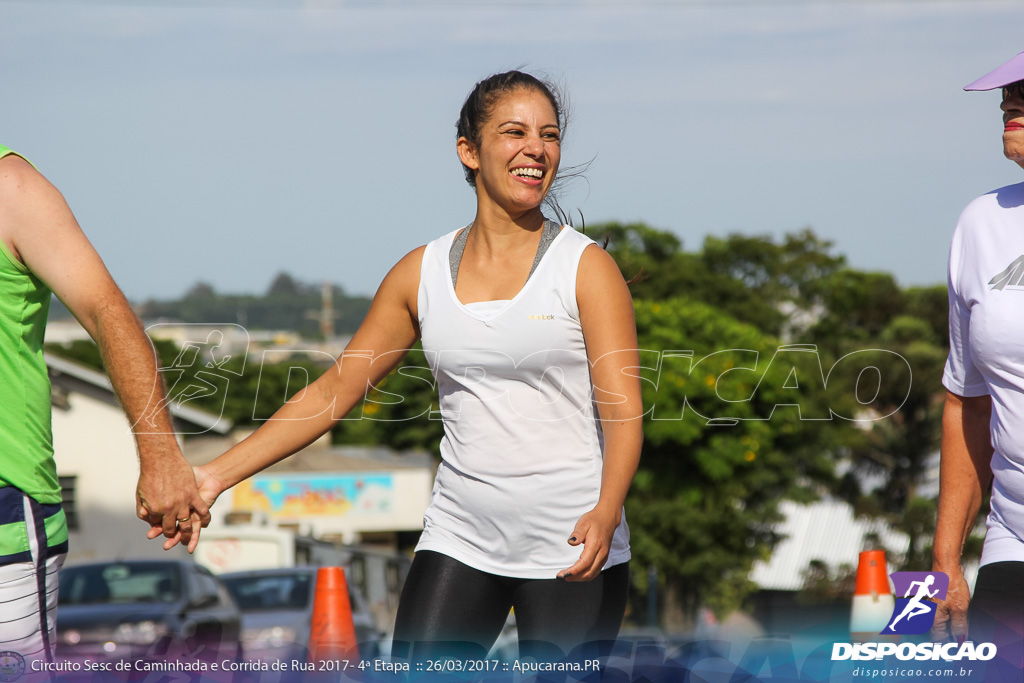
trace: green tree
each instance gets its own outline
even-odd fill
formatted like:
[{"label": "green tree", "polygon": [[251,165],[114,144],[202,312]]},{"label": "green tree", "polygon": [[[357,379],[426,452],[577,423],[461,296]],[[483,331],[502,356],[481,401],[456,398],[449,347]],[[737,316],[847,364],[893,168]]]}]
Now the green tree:
[{"label": "green tree", "polygon": [[274,296],[294,296],[306,293],[302,291],[303,287],[289,274],[285,272],[281,272],[273,280],[266,293],[267,297]]},{"label": "green tree", "polygon": [[425,450],[438,455],[444,427],[440,419],[436,385],[430,370],[428,361],[421,347],[417,345],[402,360],[399,365],[374,388],[367,391],[364,400],[359,402],[334,431],[335,443],[385,445],[397,450]]},{"label": "green tree", "polygon": [[[831,436],[828,426],[828,413],[821,372],[814,353],[780,351],[777,340],[710,307],[681,299],[635,302],[637,326],[645,366],[661,365],[645,374],[644,405],[649,408],[642,461],[626,505],[634,555],[639,566],[655,566],[668,594],[682,605],[685,620],[704,602],[724,614],[736,608],[755,587],[747,577],[755,560],[768,558],[778,538],[772,525],[781,519],[777,506],[784,499],[812,501],[832,477]],[[693,355],[660,353],[669,349],[690,350]],[[641,590],[647,578],[640,576]]]},{"label": "green tree", "polygon": [[904,296],[894,278],[886,273],[867,272],[850,269],[842,269],[829,274],[808,285],[813,297],[821,304],[817,319],[801,337],[801,341],[809,341],[840,356],[849,350],[878,344],[883,331],[904,309]]},{"label": "green tree", "polygon": [[[876,364],[879,374],[876,413],[864,410],[865,427],[849,440],[846,453],[852,468],[842,492],[859,513],[884,518],[896,528],[907,534],[910,540],[906,556],[897,559],[904,569],[923,570],[929,566],[928,545],[934,530],[936,500],[920,496],[919,489],[929,471],[929,464],[939,447],[943,401],[941,378],[947,350],[928,321],[908,315],[897,315],[881,331],[873,343],[892,353]],[[846,350],[856,350],[855,335],[839,345]],[[880,482],[865,491],[859,482]],[[886,381],[897,377],[906,377],[897,381]]]},{"label": "green tree", "polygon": [[911,287],[903,291],[905,306],[904,313],[924,321],[928,324],[932,331],[932,340],[941,347],[948,349],[948,293],[946,285],[937,285],[928,287]]},{"label": "green tree", "polygon": [[[607,233],[609,249],[627,277],[642,271],[643,278],[631,287],[635,299],[649,299],[663,306],[674,296],[707,305],[720,314],[755,326],[766,339],[781,338],[816,349],[825,370],[837,364],[820,396],[836,418],[814,426],[803,422],[795,431],[815,449],[829,462],[817,470],[817,481],[830,484],[827,490],[851,502],[857,513],[884,518],[910,536],[910,550],[902,560],[908,568],[921,568],[934,522],[934,502],[918,495],[938,444],[941,416],[941,372],[947,348],[945,287],[902,289],[890,274],[861,271],[847,267],[844,258],[831,252],[832,245],[807,229],[778,240],[761,236],[731,235],[725,238],[707,237],[700,252],[687,253],[676,236],[640,223],[592,226],[590,233],[598,239]],[[638,491],[647,485],[645,477],[665,483],[676,479],[659,479],[673,470],[653,456],[660,426],[650,421],[645,428],[644,470],[638,478]],[[688,349],[703,338],[684,321],[668,324],[651,319],[667,347]],[[742,565],[738,568],[729,589],[719,585],[717,595],[742,595]],[[785,438],[785,423],[772,417],[765,438],[773,442]],[[705,481],[705,499],[724,490],[718,482]],[[843,463],[849,469],[842,478],[831,478],[831,467]],[[769,536],[750,541],[763,551],[771,546]],[[650,505],[669,506],[667,489]],[[691,537],[675,539],[693,545],[701,532],[690,530]],[[674,437],[693,448],[681,426]],[[709,519],[710,528],[735,514],[729,511],[719,520]],[[643,335],[643,318],[638,301],[638,325]],[[719,344],[731,338],[723,330]],[[857,364],[868,359],[871,369]],[[818,572],[816,582],[828,579]]]},{"label": "green tree", "polygon": [[593,226],[589,231],[598,241],[607,236],[609,250],[627,278],[638,278],[630,287],[634,298],[654,300],[681,297],[704,303],[740,321],[754,325],[764,332],[776,336],[783,335],[794,311],[810,311],[821,305],[823,291],[818,283],[844,268],[845,258],[830,253],[832,243],[819,238],[809,229],[786,236],[778,242],[770,237],[733,234],[723,238],[707,236],[700,253],[685,252],[679,237],[640,223],[606,223]]}]

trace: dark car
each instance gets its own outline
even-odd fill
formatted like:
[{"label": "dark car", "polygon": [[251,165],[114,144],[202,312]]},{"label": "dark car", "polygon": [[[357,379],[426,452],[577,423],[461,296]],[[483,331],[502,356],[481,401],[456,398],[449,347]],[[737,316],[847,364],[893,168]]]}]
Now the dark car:
[{"label": "dark car", "polygon": [[[288,568],[234,572],[220,575],[242,611],[242,641],[246,656],[254,660],[273,661],[307,660],[316,581],[318,567],[301,566]],[[375,657],[380,635],[362,594],[349,585],[349,595],[360,658]]]},{"label": "dark car", "polygon": [[228,590],[209,570],[188,560],[144,561],[146,560],[70,565],[61,570],[58,607],[57,654],[64,659],[97,661],[191,659],[219,662],[240,657],[241,614]]}]

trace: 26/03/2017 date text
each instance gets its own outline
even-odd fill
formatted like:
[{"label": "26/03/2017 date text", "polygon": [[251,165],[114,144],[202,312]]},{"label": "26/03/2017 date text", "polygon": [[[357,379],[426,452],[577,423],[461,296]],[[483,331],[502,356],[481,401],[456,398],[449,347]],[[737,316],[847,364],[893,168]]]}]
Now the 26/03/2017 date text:
[{"label": "26/03/2017 date text", "polygon": [[[409,662],[399,661],[371,660],[341,660],[321,660],[314,663],[310,663],[293,660],[291,668],[294,671],[334,671],[343,672],[352,669],[363,671],[402,673],[410,672],[414,668]],[[440,672],[486,672],[502,670],[502,663],[498,660],[431,660],[415,664],[415,671]]]}]

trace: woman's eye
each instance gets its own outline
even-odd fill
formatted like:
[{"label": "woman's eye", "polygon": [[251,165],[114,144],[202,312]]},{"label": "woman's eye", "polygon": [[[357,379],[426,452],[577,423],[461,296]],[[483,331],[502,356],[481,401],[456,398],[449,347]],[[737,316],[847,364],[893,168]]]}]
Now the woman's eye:
[{"label": "woman's eye", "polygon": [[525,133],[521,130],[515,129],[511,129],[506,131],[505,130],[505,134],[510,135],[517,137],[520,137]]}]

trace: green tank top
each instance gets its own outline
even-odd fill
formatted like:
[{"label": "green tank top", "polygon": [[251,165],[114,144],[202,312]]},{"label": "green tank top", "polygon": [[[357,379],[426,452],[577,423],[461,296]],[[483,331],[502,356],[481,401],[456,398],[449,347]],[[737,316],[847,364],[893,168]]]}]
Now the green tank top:
[{"label": "green tank top", "polygon": [[[54,462],[52,441],[50,384],[43,356],[43,342],[51,296],[51,290],[10,252],[0,239],[0,486],[14,486],[41,503],[60,503],[61,492]],[[16,153],[0,144],[0,158]]]}]

